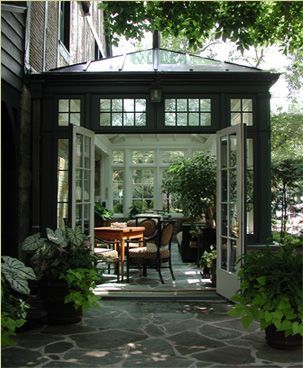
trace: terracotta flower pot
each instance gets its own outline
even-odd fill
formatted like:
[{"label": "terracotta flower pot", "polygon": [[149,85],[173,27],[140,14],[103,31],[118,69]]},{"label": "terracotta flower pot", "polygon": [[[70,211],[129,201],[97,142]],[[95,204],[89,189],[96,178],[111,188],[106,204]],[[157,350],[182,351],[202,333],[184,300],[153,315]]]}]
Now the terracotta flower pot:
[{"label": "terracotta flower pot", "polygon": [[272,347],[279,349],[287,350],[294,349],[302,345],[302,337],[300,334],[285,336],[284,332],[282,331],[277,331],[275,325],[271,325],[266,328],[265,327],[266,340],[268,344]]}]

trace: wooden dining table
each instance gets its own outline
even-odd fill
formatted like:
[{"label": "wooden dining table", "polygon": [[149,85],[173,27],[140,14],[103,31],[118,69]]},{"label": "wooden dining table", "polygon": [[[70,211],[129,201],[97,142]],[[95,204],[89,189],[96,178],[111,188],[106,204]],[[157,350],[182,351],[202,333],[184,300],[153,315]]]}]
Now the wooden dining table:
[{"label": "wooden dining table", "polygon": [[136,226],[134,227],[95,227],[94,229],[95,233],[95,237],[106,240],[115,241],[119,244],[119,248],[120,264],[121,269],[120,273],[123,281],[124,272],[125,250],[125,240],[132,239],[139,239],[143,240],[143,234],[146,228],[142,226]]}]

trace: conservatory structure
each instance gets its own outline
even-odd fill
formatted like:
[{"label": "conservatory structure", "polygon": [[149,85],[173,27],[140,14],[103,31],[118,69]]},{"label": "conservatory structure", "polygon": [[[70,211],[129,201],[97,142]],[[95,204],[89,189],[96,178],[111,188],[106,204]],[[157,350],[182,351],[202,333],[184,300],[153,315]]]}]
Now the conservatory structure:
[{"label": "conservatory structure", "polygon": [[[269,88],[278,80],[278,75],[255,68],[209,59],[156,47],[150,49],[85,63],[69,66],[30,76],[29,81],[32,97],[34,136],[39,137],[35,146],[35,167],[34,185],[37,189],[37,194],[33,201],[33,221],[42,229],[46,227],[57,228],[67,221],[73,225],[79,224],[85,227],[92,233],[94,225],[94,201],[106,202],[106,207],[113,210],[118,218],[127,218],[131,207],[136,206],[142,212],[165,209],[165,200],[161,184],[165,174],[165,170],[175,157],[189,157],[202,150],[217,156],[217,237],[225,244],[230,241],[230,254],[242,240],[233,244],[232,225],[240,227],[248,245],[265,244],[271,231],[270,140],[270,97]],[[181,216],[172,207],[171,216]]]}]

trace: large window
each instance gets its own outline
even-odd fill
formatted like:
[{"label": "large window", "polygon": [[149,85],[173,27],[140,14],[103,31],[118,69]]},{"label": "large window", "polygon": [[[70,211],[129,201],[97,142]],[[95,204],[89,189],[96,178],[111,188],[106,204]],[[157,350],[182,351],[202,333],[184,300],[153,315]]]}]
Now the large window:
[{"label": "large window", "polygon": [[60,6],[60,40],[65,47],[68,52],[70,49],[70,1],[61,1]]},{"label": "large window", "polygon": [[165,126],[211,126],[211,99],[187,98],[171,98],[169,99],[165,99]]},{"label": "large window", "polygon": [[135,206],[141,213],[148,210],[152,210],[154,207],[154,169],[144,168],[132,169],[132,206]]},{"label": "large window", "polygon": [[146,99],[133,99],[113,98],[111,99],[100,99],[100,126],[126,126],[130,127],[135,126],[146,126]]}]

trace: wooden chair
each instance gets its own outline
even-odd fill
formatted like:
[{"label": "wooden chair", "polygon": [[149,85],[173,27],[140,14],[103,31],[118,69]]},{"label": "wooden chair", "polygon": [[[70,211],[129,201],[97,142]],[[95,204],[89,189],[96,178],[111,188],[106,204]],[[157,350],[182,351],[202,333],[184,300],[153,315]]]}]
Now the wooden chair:
[{"label": "wooden chair", "polygon": [[[127,281],[129,281],[129,272],[130,268],[143,268],[143,276],[147,276],[147,267],[157,269],[162,285],[164,282],[161,272],[161,268],[169,268],[173,280],[176,280],[172,269],[171,256],[171,244],[174,231],[175,220],[165,220],[160,222],[159,220],[157,232],[155,238],[149,239],[155,241],[146,241],[143,247],[131,248],[129,246],[129,242],[126,242],[127,246],[126,248],[127,266]],[[165,266],[164,264],[169,264]]]},{"label": "wooden chair", "polygon": [[110,274],[110,268],[111,264],[114,264],[114,269],[117,275],[117,280],[119,283],[120,279],[120,259],[118,249],[119,249],[116,244],[115,241],[110,241],[98,238],[95,237],[95,242],[94,253],[98,260],[97,260],[96,264],[99,262],[103,262],[107,264],[108,266],[108,274]]}]

